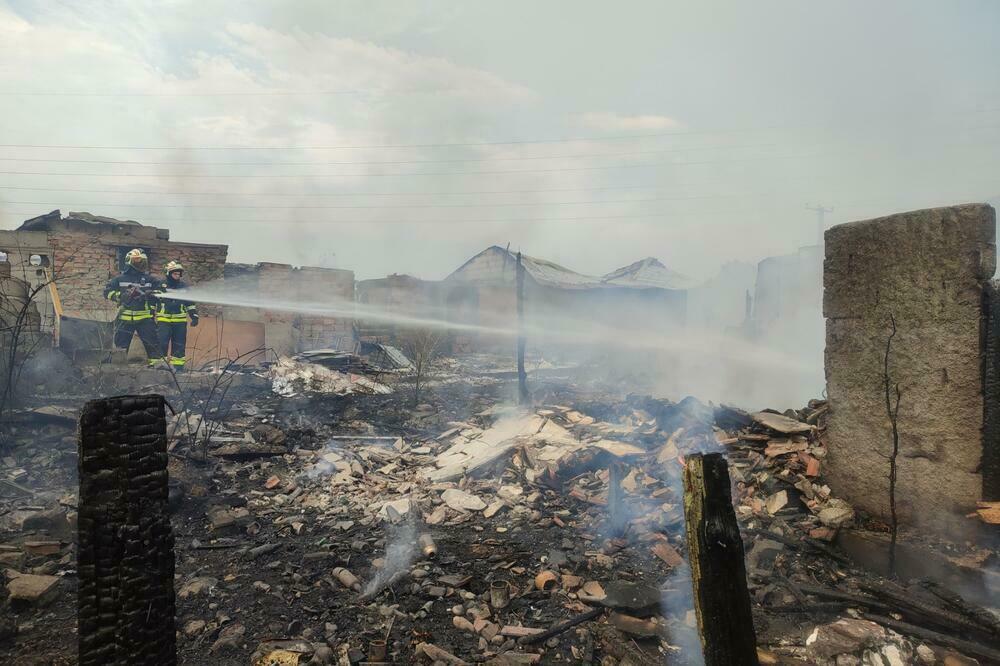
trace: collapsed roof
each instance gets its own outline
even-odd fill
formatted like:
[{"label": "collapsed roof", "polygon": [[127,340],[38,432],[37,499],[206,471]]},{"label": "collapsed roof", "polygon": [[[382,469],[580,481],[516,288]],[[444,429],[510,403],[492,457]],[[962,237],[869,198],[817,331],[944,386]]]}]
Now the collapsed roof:
[{"label": "collapsed roof", "polygon": [[618,286],[641,288],[684,289],[691,288],[695,284],[689,277],[668,268],[656,258],[648,257],[606,274],[602,279],[603,283]]},{"label": "collapsed roof", "polygon": [[95,225],[126,226],[134,226],[138,227],[145,226],[134,220],[121,220],[114,218],[92,214],[88,212],[68,212],[65,218],[61,217],[61,210],[57,209],[47,214],[25,220],[17,230],[22,231],[47,231],[52,223],[62,221],[77,221]]},{"label": "collapsed roof", "polygon": [[[592,289],[621,287],[639,289],[657,288],[662,289],[685,289],[692,286],[691,279],[667,268],[659,260],[650,257],[618,269],[601,277],[585,275],[544,259],[522,255],[522,264],[527,275],[539,285],[565,289]],[[516,253],[494,245],[474,256],[450,275],[445,280],[481,283],[502,282],[512,282],[515,278]]]}]

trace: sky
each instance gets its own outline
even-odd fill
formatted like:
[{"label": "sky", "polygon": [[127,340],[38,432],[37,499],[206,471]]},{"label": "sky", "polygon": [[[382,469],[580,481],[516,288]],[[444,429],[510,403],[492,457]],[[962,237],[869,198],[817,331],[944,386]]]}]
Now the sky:
[{"label": "sky", "polygon": [[489,245],[507,246],[597,276],[650,255],[696,280],[709,278],[728,260],[753,262],[817,242],[817,206],[825,207],[824,225],[936,205],[1000,199],[1000,4],[992,0],[807,2],[786,0],[680,2],[576,0],[542,2],[222,1],[37,2],[0,0],[0,229],[54,209],[91,212],[169,228],[173,240],[229,244],[231,262],[273,261],[352,269],[361,280],[399,272],[439,280]]}]

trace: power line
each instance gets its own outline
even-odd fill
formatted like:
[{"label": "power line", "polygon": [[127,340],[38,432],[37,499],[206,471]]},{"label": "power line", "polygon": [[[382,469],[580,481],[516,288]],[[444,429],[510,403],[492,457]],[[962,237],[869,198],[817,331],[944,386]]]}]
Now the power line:
[{"label": "power line", "polygon": [[[762,144],[710,146],[692,147],[678,147],[670,149],[635,151],[612,153],[591,153],[585,154],[474,158],[415,160],[333,161],[307,161],[303,162],[273,161],[251,162],[155,161],[131,160],[91,160],[44,158],[0,157],[0,161],[16,162],[91,164],[161,165],[222,166],[323,166],[346,165],[397,165],[455,163],[476,163],[481,162],[573,159],[612,158],[700,151],[705,150],[731,150],[769,148],[781,145],[774,143]],[[825,143],[818,146],[835,144]]]},{"label": "power line", "polygon": [[658,167],[675,167],[752,162],[787,159],[800,159],[822,157],[822,153],[764,156],[755,158],[726,160],[706,160],[679,162],[663,162],[640,164],[622,164],[536,169],[476,171],[422,172],[398,173],[320,174],[211,174],[193,173],[177,174],[139,173],[103,173],[0,171],[0,174],[11,175],[94,177],[112,177],[119,178],[142,177],[167,178],[331,178],[342,177],[358,178],[377,177],[446,176],[463,176],[538,173],[548,173],[594,171],[614,169],[628,169]]},{"label": "power line", "polygon": [[[721,199],[766,196],[772,196],[764,193],[710,195],[675,197],[658,197],[639,199],[620,199],[573,201],[535,201],[488,203],[458,204],[345,205],[320,205],[298,206],[207,204],[156,204],[101,202],[60,202],[64,206],[166,208],[253,209],[312,210],[365,209],[461,208],[572,205],[638,203],[673,201]],[[10,200],[2,203],[24,205],[52,206],[54,202],[24,201]]]},{"label": "power line", "polygon": [[[639,156],[726,150],[745,150],[776,147],[782,144],[772,142],[764,144],[733,144],[717,146],[688,146],[665,149],[633,151],[610,153],[590,153],[566,155],[546,155],[416,160],[358,160],[336,161],[238,161],[216,162],[169,160],[101,160],[21,157],[0,157],[0,162],[121,165],[184,166],[212,167],[219,166],[354,166],[483,163],[513,161],[568,160],[603,158],[619,158]],[[693,162],[699,164],[795,158],[799,155],[761,155],[756,157]],[[981,141],[948,143],[948,147],[963,147],[992,148],[992,143]],[[843,153],[875,151],[876,147],[869,145],[862,149],[849,148],[836,152]],[[834,145],[839,146],[840,142],[813,143],[812,148]],[[821,153],[802,155],[802,157],[822,156]]]},{"label": "power line", "polygon": [[[552,217],[515,218],[503,219],[471,219],[463,218],[451,220],[434,219],[420,220],[409,219],[385,220],[344,220],[338,219],[316,220],[264,219],[229,218],[200,218],[196,219],[180,218],[169,219],[165,218],[143,218],[144,222],[177,224],[178,223],[221,223],[234,222],[250,224],[281,224],[310,222],[322,224],[415,224],[456,223],[484,224],[501,223],[580,221],[617,220],[665,218],[665,213],[652,214]],[[31,212],[20,212],[12,214],[21,215],[31,215]],[[731,215],[733,211],[725,211],[719,214]]]},{"label": "power line", "polygon": [[11,97],[17,96],[36,97],[146,97],[150,98],[165,97],[191,98],[204,97],[248,97],[271,96],[328,96],[376,94],[380,95],[399,94],[439,94],[465,90],[461,88],[449,87],[451,88],[423,88],[401,89],[380,88],[333,90],[280,90],[189,92],[126,92],[48,91],[0,91],[0,96]]},{"label": "power line", "polygon": [[406,196],[477,196],[497,194],[528,194],[545,193],[613,191],[655,189],[659,185],[633,185],[598,187],[490,190],[449,191],[443,192],[355,192],[316,193],[260,192],[222,192],[216,191],[204,192],[182,191],[139,190],[28,187],[0,185],[0,190],[113,194],[130,194],[176,196],[231,196],[244,197],[257,196],[306,198],[319,197],[338,197],[383,196],[387,197]]},{"label": "power line", "polygon": [[769,128],[763,128],[759,130],[705,130],[610,136],[575,137],[565,138],[443,143],[383,144],[316,146],[129,146],[42,144],[0,144],[0,148],[67,149],[133,150],[197,150],[221,151],[234,150],[317,150],[427,148],[445,148],[564,143],[645,139],[693,135],[718,134],[751,131],[765,131]]},{"label": "power line", "polygon": [[[499,207],[522,206],[577,205],[747,198],[777,196],[776,192],[744,192],[729,194],[714,194],[615,199],[599,199],[579,201],[553,201],[535,200],[508,202],[457,204],[391,204],[309,205],[257,205],[184,203],[180,204],[103,202],[84,202],[0,200],[0,204],[51,206],[76,206],[174,208],[317,210],[328,209],[387,209]],[[401,196],[477,196],[497,194],[516,194],[656,190],[656,185],[635,185],[583,188],[560,188],[525,190],[487,190],[460,192],[385,192],[331,193],[219,192],[199,192],[139,191],[121,190],[23,187],[0,185],[0,190],[109,194],[144,194],[166,196],[212,196],[296,198],[330,197]],[[962,182],[966,185],[975,184],[995,184],[997,180],[991,178]],[[807,210],[816,211],[820,218],[832,208],[806,206]],[[883,197],[863,201],[885,201],[890,199]],[[652,194],[669,194],[669,192],[658,190]],[[801,182],[806,179],[796,179],[788,182]]]},{"label": "power line", "polygon": [[[61,149],[118,150],[158,150],[162,151],[191,150],[222,151],[251,150],[317,150],[372,149],[439,148],[478,147],[512,145],[548,144],[648,139],[682,136],[740,134],[783,130],[834,129],[830,127],[816,126],[791,127],[783,125],[725,129],[687,130],[641,134],[510,140],[440,143],[332,145],[298,146],[248,146],[242,145],[220,146],[196,146],[184,145],[162,146],[134,145],[91,145],[10,143],[0,144],[0,148]],[[999,125],[979,125],[961,128],[966,130],[995,129]],[[1000,112],[999,108],[955,113],[959,114]],[[874,125],[866,122],[865,126]]]}]

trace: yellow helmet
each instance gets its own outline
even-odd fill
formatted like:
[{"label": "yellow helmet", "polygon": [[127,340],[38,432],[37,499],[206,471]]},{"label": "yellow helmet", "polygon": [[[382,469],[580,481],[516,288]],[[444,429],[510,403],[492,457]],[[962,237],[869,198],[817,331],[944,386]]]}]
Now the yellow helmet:
[{"label": "yellow helmet", "polygon": [[172,259],[165,267],[165,273],[169,275],[171,272],[179,271],[183,273],[185,269],[182,264],[178,261]]},{"label": "yellow helmet", "polygon": [[145,271],[148,266],[148,256],[140,249],[136,248],[129,251],[125,256],[125,263],[141,271]]}]

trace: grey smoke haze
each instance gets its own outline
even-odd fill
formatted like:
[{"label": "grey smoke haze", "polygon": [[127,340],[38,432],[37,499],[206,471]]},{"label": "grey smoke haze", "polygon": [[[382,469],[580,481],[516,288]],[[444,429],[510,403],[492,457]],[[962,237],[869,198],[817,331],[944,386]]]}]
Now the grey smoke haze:
[{"label": "grey smoke haze", "polygon": [[[762,344],[726,336],[714,328],[678,327],[668,314],[643,305],[623,306],[616,310],[617,317],[598,319],[586,304],[569,310],[533,306],[526,309],[524,330],[532,351],[559,355],[560,350],[571,351],[574,358],[594,358],[606,374],[605,379],[624,378],[658,394],[678,399],[687,395],[759,409],[770,404],[797,404],[821,393],[823,385],[822,365],[823,322],[816,312],[788,316],[783,327]],[[509,321],[509,312],[480,310],[478,325],[454,320],[444,309],[424,308],[411,312],[384,309],[378,306],[329,298],[314,301],[307,296],[273,296],[260,293],[252,284],[223,279],[179,291],[178,296],[201,303],[265,309],[319,316],[345,316],[364,321],[392,324],[404,328],[426,328],[449,332],[472,333],[510,342],[512,349],[519,330]]]},{"label": "grey smoke haze", "polygon": [[[486,245],[505,244],[595,275],[650,255],[695,278],[708,278],[727,259],[757,260],[816,241],[816,223],[806,204],[833,206],[827,224],[905,209],[997,197],[1000,134],[999,5],[989,0],[807,3],[794,0],[754,2],[438,2],[177,2],[0,2],[0,194],[1,228],[54,208],[89,211],[168,227],[176,240],[228,243],[232,261],[270,260],[351,268],[361,279],[399,272],[440,279]],[[11,144],[132,147],[119,149],[16,147]],[[496,142],[582,137],[587,141]]]}]

